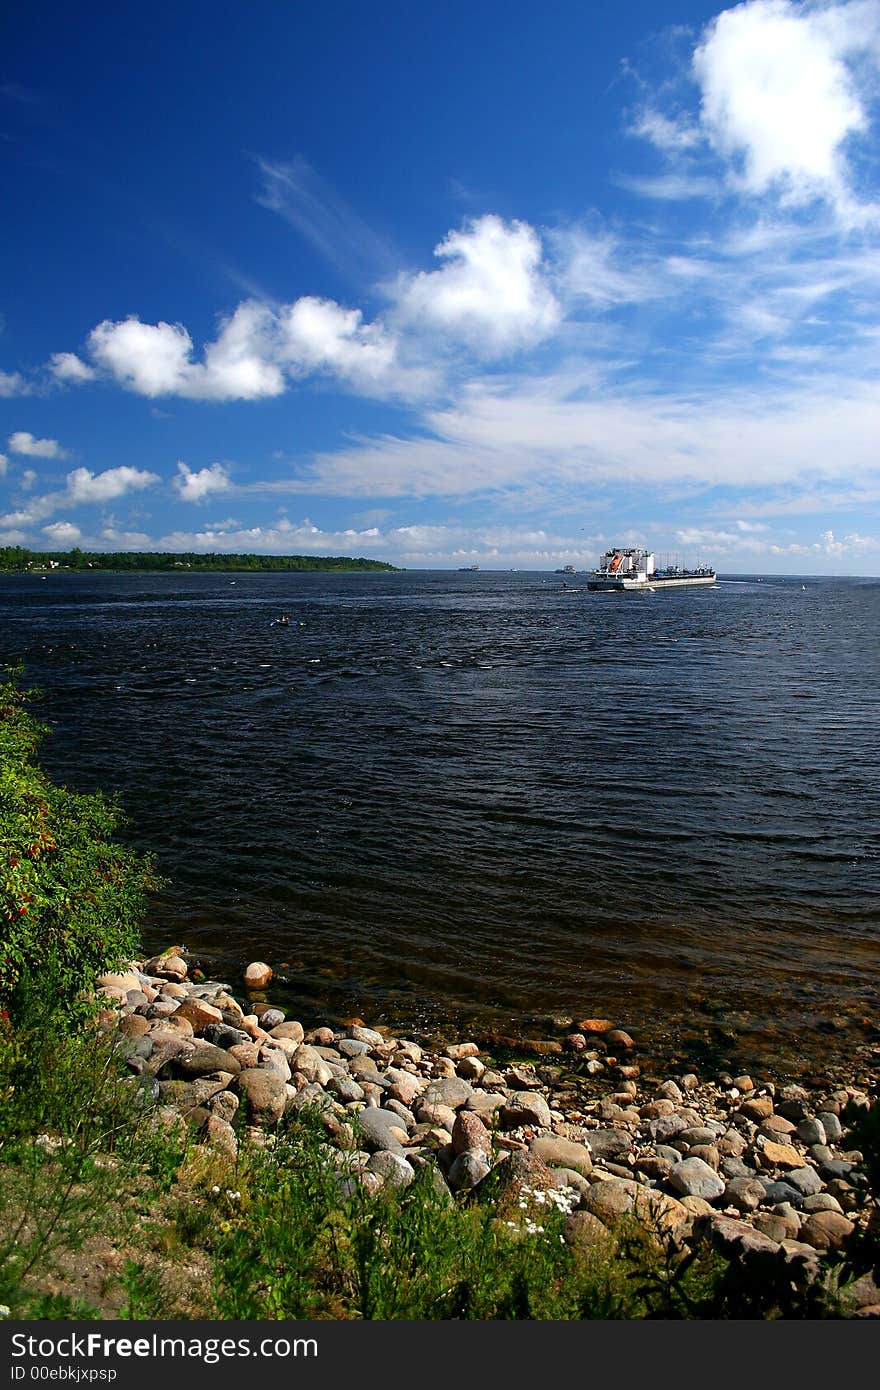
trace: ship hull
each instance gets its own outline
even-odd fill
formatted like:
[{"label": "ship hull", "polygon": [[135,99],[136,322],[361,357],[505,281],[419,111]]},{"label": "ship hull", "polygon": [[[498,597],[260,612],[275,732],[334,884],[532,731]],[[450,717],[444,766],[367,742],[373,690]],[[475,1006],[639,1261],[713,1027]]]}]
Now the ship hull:
[{"label": "ship hull", "polygon": [[586,588],[591,591],[626,592],[634,592],[689,587],[707,587],[716,584],[716,575],[712,575],[659,578],[655,576],[648,578],[639,578],[603,576],[588,579]]}]

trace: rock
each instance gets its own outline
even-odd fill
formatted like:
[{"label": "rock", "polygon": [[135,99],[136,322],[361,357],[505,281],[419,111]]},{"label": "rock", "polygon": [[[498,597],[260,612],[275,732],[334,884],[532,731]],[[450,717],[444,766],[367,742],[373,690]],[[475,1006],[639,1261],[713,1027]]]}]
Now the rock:
[{"label": "rock", "polygon": [[635,1047],[634,1039],[626,1032],[618,1029],[614,1029],[607,1033],[605,1037],[605,1041],[610,1048],[624,1051],[628,1051]]},{"label": "rock", "polygon": [[630,1153],[633,1147],[632,1137],[625,1131],[614,1129],[600,1128],[589,1132],[589,1146],[593,1160],[613,1160],[618,1159]]},{"label": "rock", "polygon": [[739,1212],[748,1213],[756,1210],[765,1200],[765,1190],[763,1185],[758,1179],[751,1177],[737,1177],[728,1182],[725,1188],[724,1195],[725,1205],[733,1205]]},{"label": "rock", "polygon": [[822,1191],[822,1181],[816,1169],[809,1166],[804,1166],[799,1168],[788,1171],[785,1180],[806,1198],[816,1195]]},{"label": "rock", "polygon": [[230,1073],[235,1076],[241,1069],[240,1062],[227,1051],[209,1043],[197,1042],[194,1047],[181,1052],[174,1058],[174,1068],[185,1077],[199,1077],[221,1072]]},{"label": "rock", "polygon": [[361,1024],[352,1024],[348,1030],[349,1034],[352,1039],[366,1043],[371,1048],[381,1046],[385,1040],[382,1034],[375,1030],[367,1027]]},{"label": "rock", "polygon": [[470,1083],[459,1077],[453,1076],[432,1081],[422,1093],[420,1100],[426,1105],[445,1105],[456,1111],[466,1105],[473,1095],[473,1089]]},{"label": "rock", "polygon": [[825,1145],[827,1141],[826,1131],[822,1122],[815,1118],[806,1117],[797,1124],[797,1136],[805,1145]]},{"label": "rock", "polygon": [[757,1155],[762,1168],[770,1168],[797,1169],[803,1167],[803,1156],[791,1145],[767,1141]]},{"label": "rock", "polygon": [[[222,1024],[222,1012],[205,1001],[191,996],[179,1004],[175,1011],[175,1017],[183,1018],[190,1022],[195,1032],[198,1032],[211,1023]],[[150,1008],[155,1009],[158,1004],[153,1004]]]},{"label": "rock", "polygon": [[485,1151],[477,1149],[466,1149],[458,1153],[450,1167],[447,1176],[448,1184],[453,1191],[471,1191],[488,1175],[490,1168]]},{"label": "rock", "polygon": [[491,1154],[491,1139],[484,1123],[476,1113],[461,1109],[457,1114],[451,1131],[453,1148],[457,1156],[467,1151],[474,1151],[487,1155]]},{"label": "rock", "polygon": [[392,1111],[377,1107],[367,1107],[357,1113],[356,1117],[362,1139],[368,1149],[377,1150],[387,1149],[400,1154],[408,1137],[406,1126],[399,1115]]},{"label": "rock", "polygon": [[836,1143],[842,1138],[842,1127],[839,1118],[835,1113],[828,1111],[819,1111],[815,1117],[818,1122],[822,1124],[826,1138],[824,1142],[832,1144]]},{"label": "rock", "polygon": [[681,1090],[674,1080],[666,1080],[658,1087],[656,1095],[660,1099],[667,1100],[677,1105],[683,1103],[683,1096]]},{"label": "rock", "polygon": [[112,990],[117,992],[116,997],[124,997],[128,991],[141,990],[141,983],[138,976],[132,971],[118,973],[110,972],[100,975],[96,982],[96,988],[103,991]]},{"label": "rock", "polygon": [[268,1031],[282,1024],[285,1020],[285,1015],[283,1011],[275,1006],[264,1010],[257,1015],[260,1027]]},{"label": "rock", "polygon": [[795,1209],[802,1204],[804,1197],[800,1190],[784,1180],[770,1181],[764,1179],[765,1193],[764,1201],[766,1205],[773,1207],[777,1206],[781,1203],[790,1203]]},{"label": "rock", "polygon": [[461,1059],[456,1066],[457,1074],[466,1081],[479,1083],[485,1074],[487,1069],[484,1063],[478,1057],[468,1056]]},{"label": "rock", "polygon": [[609,1033],[613,1027],[612,1022],[606,1019],[598,1018],[587,1018],[577,1022],[575,1026],[575,1031],[584,1034],[589,1034],[593,1035]]},{"label": "rock", "polygon": [[716,1200],[725,1193],[725,1183],[711,1167],[699,1158],[686,1158],[673,1168],[666,1182],[679,1196],[697,1196],[711,1202]]},{"label": "rock", "polygon": [[563,1232],[563,1238],[567,1244],[578,1250],[587,1250],[598,1244],[607,1244],[610,1239],[608,1228],[601,1219],[588,1210],[579,1210],[572,1213],[567,1217]]},{"label": "rock", "polygon": [[188,973],[187,963],[176,953],[170,952],[151,959],[145,966],[146,973],[151,976],[180,982],[185,979]]},{"label": "rock", "polygon": [[821,1251],[840,1248],[855,1229],[854,1223],[838,1212],[828,1210],[813,1213],[809,1215],[800,1230],[800,1239],[805,1243]]},{"label": "rock", "polygon": [[214,1113],[209,1113],[204,1131],[205,1143],[211,1147],[217,1149],[226,1154],[233,1162],[237,1162],[238,1152],[238,1141],[232,1125],[226,1120]]},{"label": "rock", "polygon": [[262,990],[267,986],[273,977],[273,969],[263,961],[254,961],[247,966],[242,974],[246,990]]},{"label": "rock", "polygon": [[747,1098],[739,1107],[738,1114],[757,1123],[768,1118],[773,1112],[774,1107],[772,1098],[764,1095]]},{"label": "rock", "polygon": [[341,1038],[337,1044],[337,1048],[342,1056],[351,1059],[369,1054],[370,1048],[367,1043],[351,1038]]},{"label": "rock", "polygon": [[519,1149],[503,1157],[473,1190],[473,1197],[479,1201],[493,1201],[500,1216],[518,1208],[521,1199],[529,1200],[535,1191],[548,1191],[554,1186],[553,1175],[549,1167],[535,1155]]},{"label": "rock", "polygon": [[518,1091],[513,1093],[500,1112],[498,1122],[501,1129],[508,1130],[531,1125],[536,1125],[543,1128],[549,1128],[552,1122],[549,1106],[545,1098],[538,1092]]},{"label": "rock", "polygon": [[378,1150],[371,1155],[368,1161],[367,1170],[377,1174],[382,1177],[386,1185],[397,1188],[405,1188],[413,1182],[415,1175],[414,1169],[401,1154],[391,1150]]},{"label": "rock", "polygon": [[531,1141],[530,1151],[552,1168],[568,1168],[585,1176],[592,1172],[592,1160],[590,1151],[586,1144],[574,1142],[551,1134],[537,1136]]},{"label": "rock", "polygon": [[712,1246],[727,1257],[764,1258],[776,1256],[780,1249],[779,1243],[747,1223],[713,1211],[711,1215],[696,1219],[694,1226],[694,1237],[707,1239]]},{"label": "rock", "polygon": [[287,1099],[285,1083],[278,1073],[263,1067],[242,1070],[236,1079],[236,1089],[246,1102],[249,1117],[256,1122],[276,1123],[283,1115]]},{"label": "rock", "polygon": [[621,1179],[612,1179],[607,1181],[594,1183],[582,1198],[582,1208],[596,1217],[606,1225],[612,1224],[623,1216],[633,1211],[635,1204],[635,1193],[638,1185]]}]

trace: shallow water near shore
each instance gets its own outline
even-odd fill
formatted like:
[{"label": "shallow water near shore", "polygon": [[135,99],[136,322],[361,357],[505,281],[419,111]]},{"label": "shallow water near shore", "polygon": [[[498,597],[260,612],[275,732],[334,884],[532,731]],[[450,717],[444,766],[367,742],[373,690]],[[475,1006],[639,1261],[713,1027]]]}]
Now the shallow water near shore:
[{"label": "shallow water near shore", "polygon": [[[752,1065],[814,1066],[875,1036],[880,960],[880,580],[724,578],[712,589],[641,595],[595,595],[546,573],[418,573],[0,576],[0,660],[25,660],[27,681],[45,692],[38,714],[54,727],[41,758],[52,777],[83,790],[117,788],[132,824],[128,833],[171,881],[151,911],[147,948],[183,943],[217,977],[237,979],[246,960],[264,958],[277,970],[272,995],[308,1023],[355,1015],[417,1034],[559,1036],[564,1019],[603,1014],[657,1049]],[[271,625],[281,610],[292,614],[289,629]]]}]

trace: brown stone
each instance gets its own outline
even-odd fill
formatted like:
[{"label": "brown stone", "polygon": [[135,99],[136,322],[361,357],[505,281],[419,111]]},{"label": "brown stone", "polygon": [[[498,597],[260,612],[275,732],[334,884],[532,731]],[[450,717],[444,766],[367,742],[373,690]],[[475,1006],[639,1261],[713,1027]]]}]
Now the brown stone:
[{"label": "brown stone", "polygon": [[772,1098],[762,1095],[749,1098],[742,1102],[737,1113],[742,1116],[758,1123],[768,1118],[773,1112],[774,1108]]},{"label": "brown stone", "polygon": [[578,1021],[574,1030],[583,1034],[604,1034],[609,1032],[614,1026],[612,1022],[606,1019],[598,1018],[589,1018]]},{"label": "brown stone", "polygon": [[577,1250],[586,1250],[598,1244],[604,1244],[610,1242],[610,1235],[608,1229],[598,1217],[586,1210],[579,1210],[570,1214],[566,1220],[563,1235],[565,1242]]},{"label": "brown stone", "polygon": [[484,1123],[475,1112],[462,1110],[457,1113],[452,1129],[452,1144],[457,1156],[467,1150],[477,1150],[489,1156],[492,1148],[490,1135]]},{"label": "brown stone", "polygon": [[767,1168],[773,1168],[794,1169],[803,1167],[805,1158],[792,1145],[767,1141],[760,1152],[761,1166]]},{"label": "brown stone", "polygon": [[819,1211],[809,1216],[802,1226],[799,1234],[802,1241],[819,1250],[839,1249],[855,1229],[854,1223],[841,1214],[833,1211]]},{"label": "brown stone", "polygon": [[133,1014],[128,1014],[119,1019],[119,1032],[128,1037],[141,1037],[150,1031],[150,1022],[141,1015]]},{"label": "brown stone", "polygon": [[592,1158],[587,1146],[555,1135],[542,1135],[534,1137],[530,1145],[530,1151],[552,1168],[568,1168],[587,1176],[592,1172]]},{"label": "brown stone", "polygon": [[235,1080],[236,1089],[246,1102],[251,1120],[276,1123],[283,1115],[287,1098],[287,1090],[284,1082],[278,1073],[266,1068],[257,1067],[243,1070]]},{"label": "brown stone", "polygon": [[173,1016],[188,1020],[192,1024],[194,1032],[198,1032],[211,1023],[222,1023],[222,1012],[203,1000],[190,997],[179,1005]]},{"label": "brown stone", "polygon": [[245,988],[249,990],[260,990],[265,988],[273,977],[272,967],[261,961],[253,961],[245,969],[243,976]]},{"label": "brown stone", "polygon": [[634,1040],[626,1031],[615,1029],[606,1034],[605,1042],[611,1047],[617,1050],[628,1051],[636,1046]]},{"label": "brown stone", "polygon": [[288,1038],[299,1044],[303,1042],[304,1038],[304,1031],[301,1023],[294,1020],[289,1020],[276,1026],[270,1030],[269,1035],[274,1038]]}]

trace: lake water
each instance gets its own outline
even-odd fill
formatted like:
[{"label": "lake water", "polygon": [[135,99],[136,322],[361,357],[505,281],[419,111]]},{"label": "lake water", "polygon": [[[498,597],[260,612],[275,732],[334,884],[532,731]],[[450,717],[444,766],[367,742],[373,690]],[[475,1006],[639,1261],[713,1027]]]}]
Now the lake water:
[{"label": "lake water", "polygon": [[[0,660],[24,659],[27,681],[45,692],[38,714],[54,727],[41,756],[52,777],[83,790],[117,788],[132,823],[128,833],[172,882],[153,906],[145,945],[185,944],[214,975],[236,977],[248,959],[264,958],[277,969],[275,997],[306,1022],[356,1015],[418,1034],[559,1036],[553,1018],[606,1015],[661,1050],[691,1049],[736,1060],[820,1058],[863,1037],[865,1017],[876,1017],[880,964],[880,580],[723,578],[713,589],[635,595],[591,594],[553,574],[411,572],[386,574],[0,576]],[[292,615],[290,628],[271,625],[282,609]]]}]

